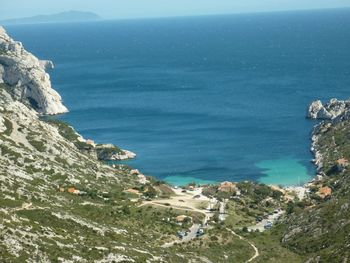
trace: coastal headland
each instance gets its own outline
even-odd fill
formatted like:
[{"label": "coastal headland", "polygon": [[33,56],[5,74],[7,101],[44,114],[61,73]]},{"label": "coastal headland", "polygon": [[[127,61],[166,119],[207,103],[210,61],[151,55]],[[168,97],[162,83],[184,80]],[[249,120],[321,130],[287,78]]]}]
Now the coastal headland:
[{"label": "coastal headland", "polygon": [[308,114],[309,118],[319,118],[323,121],[315,127],[312,136],[312,150],[315,155],[314,162],[317,166],[317,175],[305,185],[284,187],[248,181],[197,185],[192,183],[182,186],[173,187],[126,165],[115,163],[108,165],[108,161],[123,160],[137,156],[133,153],[111,144],[99,144],[78,134],[73,127],[49,116],[68,112],[59,94],[52,88],[50,78],[45,69],[54,67],[52,62],[41,61],[24,49],[23,45],[9,37],[4,29],[0,28],[0,222],[0,260],[4,262],[42,261],[47,262],[291,262],[330,262],[349,257],[349,225],[349,141],[348,137],[350,102],[333,100],[325,105],[317,101],[311,104]]}]

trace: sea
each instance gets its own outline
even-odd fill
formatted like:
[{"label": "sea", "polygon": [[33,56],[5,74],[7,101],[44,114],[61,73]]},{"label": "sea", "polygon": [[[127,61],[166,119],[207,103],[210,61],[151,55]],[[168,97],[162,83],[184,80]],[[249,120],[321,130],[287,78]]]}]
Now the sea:
[{"label": "sea", "polygon": [[326,101],[332,98],[347,99],[350,95],[350,9],[208,16],[104,21],[80,23],[22,25],[5,27],[9,34],[39,58],[53,60],[56,68],[49,72],[53,86],[61,95],[70,112],[56,117],[69,123],[86,138],[92,139],[99,143],[112,143],[137,154],[137,158],[124,162],[146,174],[175,185],[181,185],[192,182],[204,184],[225,181],[240,181],[251,180],[262,183],[284,185],[301,185],[315,176],[315,169],[310,161],[313,157],[310,151],[310,134],[316,122],[306,119],[307,106],[315,99]]}]

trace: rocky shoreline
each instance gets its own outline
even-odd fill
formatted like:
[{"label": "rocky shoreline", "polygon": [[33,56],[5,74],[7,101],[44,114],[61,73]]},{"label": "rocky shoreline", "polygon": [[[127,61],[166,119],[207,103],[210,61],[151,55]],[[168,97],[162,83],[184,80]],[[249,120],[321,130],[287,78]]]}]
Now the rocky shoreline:
[{"label": "rocky shoreline", "polygon": [[319,148],[319,139],[333,124],[350,119],[350,100],[338,100],[334,98],[324,105],[319,99],[311,103],[308,109],[307,116],[308,118],[322,121],[319,124],[315,125],[311,134],[311,146],[310,150],[314,155],[314,159],[311,161],[315,164],[317,173],[315,180],[320,180],[325,175],[322,171],[324,164],[324,159]]},{"label": "rocky shoreline", "polygon": [[[3,28],[0,26],[0,82],[8,85],[13,96],[23,102],[32,106],[39,114],[53,115],[68,112],[68,110],[63,104],[60,96],[51,86],[50,77],[44,70],[55,68],[53,64],[50,60],[40,60],[25,50],[20,42],[15,41],[8,36]],[[311,150],[315,157],[313,161],[317,168],[317,172],[323,168],[322,156],[318,150],[317,145],[319,134],[323,132],[327,127],[327,121],[335,121],[350,117],[350,100],[344,101],[333,99],[330,102],[324,105],[318,100],[313,102],[309,107],[307,116],[312,119],[319,119],[323,122],[319,124],[313,130],[311,139],[312,143]],[[97,151],[97,157],[101,160],[124,160],[136,158],[136,154],[130,151],[121,149],[111,144],[95,144],[92,140],[81,139]]]},{"label": "rocky shoreline", "polygon": [[[68,262],[111,262],[115,261],[144,262],[181,262],[185,259],[193,260],[195,248],[197,254],[211,257],[210,252],[220,254],[221,259],[212,262],[224,262],[242,252],[249,262],[259,255],[248,258],[239,242],[244,242],[258,251],[253,242],[257,244],[263,261],[277,251],[274,256],[283,259],[299,254],[306,258],[315,257],[317,263],[321,249],[326,262],[332,262],[333,257],[347,255],[350,244],[347,240],[349,220],[349,175],[340,171],[337,178],[326,176],[320,179],[330,162],[333,167],[339,157],[329,158],[328,152],[334,152],[343,145],[343,138],[348,139],[348,133],[342,133],[337,146],[327,131],[333,128],[335,122],[349,119],[350,101],[333,100],[324,106],[320,101],[312,102],[307,117],[322,120],[313,130],[311,150],[314,154],[318,173],[311,183],[298,187],[280,187],[246,181],[238,183],[224,182],[198,189],[191,185],[184,189],[170,189],[167,184],[145,176],[141,172],[120,164],[106,165],[105,160],[123,160],[136,157],[136,154],[111,144],[96,144],[91,140],[85,139],[67,124],[56,120],[42,120],[39,116],[67,112],[58,93],[52,89],[46,69],[54,67],[52,62],[39,60],[24,50],[21,44],[10,39],[0,26],[0,189],[1,196],[0,217],[4,219],[0,224],[2,243],[0,261],[13,262],[23,259]],[[203,237],[193,237],[193,243],[169,250],[159,249],[164,242],[175,237],[176,230],[182,230],[185,223],[192,223],[195,227],[205,216],[204,225],[211,219]],[[281,234],[278,227],[264,235],[255,232],[250,235],[248,226],[264,231],[270,227],[284,213],[279,223],[287,229]],[[348,157],[348,149],[343,149],[341,158]],[[326,240],[330,250],[318,241]],[[350,125],[346,126],[338,125],[348,132]],[[192,221],[179,224],[181,218]],[[242,236],[232,231],[237,229]],[[338,193],[346,194],[339,198]],[[297,259],[289,262],[302,262]]]},{"label": "rocky shoreline", "polygon": [[[49,74],[45,71],[55,68],[53,62],[49,60],[40,60],[24,49],[22,43],[14,40],[8,36],[4,28],[0,26],[0,84],[6,84],[9,91],[14,98],[22,102],[28,106],[36,110],[39,114],[46,115],[55,115],[69,112],[68,109],[63,105],[61,97],[52,87]],[[96,144],[91,140],[84,139],[81,135],[74,131],[80,143],[84,143],[96,151],[97,158],[101,160],[124,160],[136,158],[136,154],[130,151],[121,149],[111,144]]]},{"label": "rocky shoreline", "polygon": [[332,120],[336,121],[343,120],[349,118],[350,114],[350,100],[339,100],[334,98],[324,105],[323,104],[320,100],[317,100],[311,103],[308,110],[307,117],[311,119],[328,120]]}]

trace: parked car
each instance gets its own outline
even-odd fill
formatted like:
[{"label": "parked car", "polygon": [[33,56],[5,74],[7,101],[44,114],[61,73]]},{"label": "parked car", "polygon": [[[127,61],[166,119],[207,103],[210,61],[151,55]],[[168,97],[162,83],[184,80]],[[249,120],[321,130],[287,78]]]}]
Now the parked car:
[{"label": "parked car", "polygon": [[266,229],[266,230],[271,228],[272,227],[272,223],[270,222],[269,222],[264,225],[264,229]]},{"label": "parked car", "polygon": [[259,216],[257,218],[256,216],[256,221],[259,222],[261,222],[263,219],[263,217]]},{"label": "parked car", "polygon": [[198,237],[204,235],[204,230],[201,228],[197,230],[196,237]]},{"label": "parked car", "polygon": [[185,232],[183,231],[179,231],[178,230],[177,235],[180,239],[183,239],[184,235],[185,237]]}]

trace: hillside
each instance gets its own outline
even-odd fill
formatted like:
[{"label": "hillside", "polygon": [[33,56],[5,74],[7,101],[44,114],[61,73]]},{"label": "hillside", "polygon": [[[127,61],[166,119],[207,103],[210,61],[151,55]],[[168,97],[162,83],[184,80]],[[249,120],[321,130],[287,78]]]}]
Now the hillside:
[{"label": "hillside", "polygon": [[[349,133],[350,125],[350,103],[334,100],[324,106],[318,101],[310,106],[309,117],[324,120],[314,129],[312,150],[315,154],[315,163],[318,167],[318,176],[304,188],[283,188],[250,182],[229,182],[201,187],[189,185],[181,189],[173,189],[164,183],[145,176],[139,171],[122,164],[107,165],[105,161],[133,158],[134,154],[112,145],[102,145],[82,137],[72,127],[49,116],[67,112],[59,94],[53,89],[46,68],[53,68],[53,62],[39,60],[6,34],[5,30],[0,27],[0,238],[0,262],[234,262],[347,262],[350,249],[350,189],[349,169],[350,149]],[[198,236],[187,229],[202,228],[204,233]],[[187,230],[186,240],[179,240],[177,233]],[[263,222],[273,221],[266,231]]]},{"label": "hillside", "polygon": [[[195,211],[184,211],[169,207],[140,206],[139,191],[144,197],[167,196],[173,194],[169,187],[151,178],[146,178],[139,172],[124,165],[108,166],[102,161],[118,157],[122,159],[131,154],[111,145],[103,146],[83,138],[68,125],[47,117],[43,118],[42,114],[51,115],[68,111],[61,102],[59,94],[52,89],[49,76],[45,71],[45,66],[53,64],[38,60],[23,48],[22,44],[13,40],[0,28],[0,185],[0,262],[190,262],[211,262],[208,258],[212,257],[217,262],[224,262],[226,257],[244,262],[255,253],[250,245],[224,229],[214,227],[203,240],[178,246],[162,248],[167,241],[176,240],[175,233],[185,227],[176,223],[175,217],[184,213],[196,222],[200,222],[203,218],[202,214]],[[225,245],[217,240],[224,237]]]},{"label": "hillside", "polygon": [[300,254],[307,255],[309,262],[348,262],[350,255],[350,171],[349,167],[350,153],[350,126],[349,111],[350,101],[339,101],[334,99],[324,106],[318,101],[314,102],[310,107],[310,112],[309,117],[322,119],[321,123],[315,127],[312,138],[313,142],[312,150],[315,152],[315,162],[318,168],[318,175],[314,181],[309,185],[310,193],[308,198],[302,202],[298,203],[291,207],[291,213],[284,224],[286,228],[282,240],[283,244],[290,249]]},{"label": "hillside", "polygon": [[9,19],[0,21],[0,24],[4,25],[27,24],[50,23],[58,23],[77,22],[96,21],[102,19],[96,14],[91,12],[73,11],[67,11],[69,12],[65,12],[49,15],[39,15],[31,17],[19,18],[13,19]]}]

